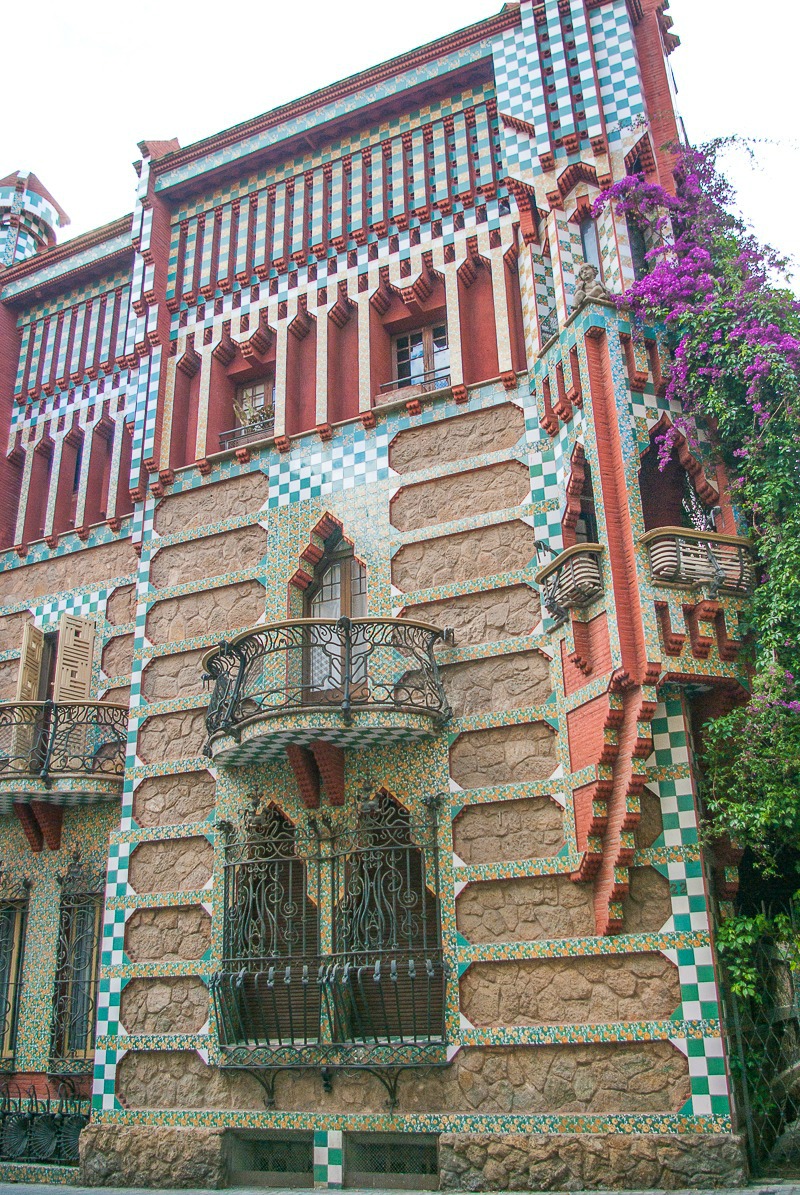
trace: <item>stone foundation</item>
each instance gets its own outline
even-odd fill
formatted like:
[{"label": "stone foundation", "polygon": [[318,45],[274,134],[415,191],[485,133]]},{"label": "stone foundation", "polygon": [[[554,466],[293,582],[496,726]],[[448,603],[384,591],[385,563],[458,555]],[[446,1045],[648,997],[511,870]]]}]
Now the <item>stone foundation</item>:
[{"label": "stone foundation", "polygon": [[[474,1191],[646,1189],[666,1190],[744,1186],[747,1182],[740,1139],[729,1134],[638,1135],[618,1133],[592,1134],[441,1134],[439,1150],[440,1189]],[[227,1183],[225,1138],[223,1129],[140,1127],[89,1125],[81,1135],[79,1183],[86,1186],[219,1189]]]},{"label": "stone foundation", "polygon": [[215,1129],[109,1126],[91,1124],[80,1134],[80,1185],[91,1186],[174,1188],[206,1188],[217,1189],[225,1185],[226,1181],[222,1131]]},{"label": "stone foundation", "polygon": [[619,1134],[478,1135],[448,1134],[440,1136],[440,1189],[471,1191],[524,1190],[648,1189],[671,1190],[684,1188],[735,1187],[747,1185],[741,1141],[732,1135],[631,1135]]}]

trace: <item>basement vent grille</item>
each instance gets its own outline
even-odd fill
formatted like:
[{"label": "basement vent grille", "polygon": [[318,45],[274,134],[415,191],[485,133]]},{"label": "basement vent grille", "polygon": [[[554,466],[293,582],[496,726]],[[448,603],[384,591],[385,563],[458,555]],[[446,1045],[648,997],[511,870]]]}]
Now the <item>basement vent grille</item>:
[{"label": "basement vent grille", "polygon": [[359,1134],[345,1134],[345,1176],[346,1186],[353,1188],[437,1189],[438,1185],[437,1137],[432,1135],[408,1134]]},{"label": "basement vent grille", "polygon": [[290,1134],[233,1135],[229,1138],[228,1155],[229,1180],[231,1186],[272,1187],[313,1187],[313,1139],[310,1133]]}]

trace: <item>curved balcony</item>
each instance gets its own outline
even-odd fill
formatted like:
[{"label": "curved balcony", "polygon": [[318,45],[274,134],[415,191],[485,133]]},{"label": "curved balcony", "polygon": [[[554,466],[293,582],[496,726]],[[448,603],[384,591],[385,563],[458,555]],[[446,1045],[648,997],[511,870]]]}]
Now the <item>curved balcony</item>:
[{"label": "curved balcony", "polygon": [[437,643],[451,640],[451,634],[427,623],[389,618],[299,619],[249,629],[204,655],[205,682],[214,684],[207,717],[206,754],[218,762],[239,765],[280,756],[288,744],[307,744],[322,739],[340,746],[364,747],[432,736],[451,715],[433,651]]},{"label": "curved balcony", "polygon": [[652,578],[657,583],[704,589],[712,600],[722,591],[744,595],[751,592],[755,584],[755,569],[751,542],[746,538],[676,527],[664,527],[647,532],[639,541],[647,547]]},{"label": "curved balcony", "polygon": [[0,811],[6,812],[14,801],[40,800],[59,805],[119,796],[122,786],[127,736],[128,707],[102,702],[65,703],[46,701],[0,703]]},{"label": "curved balcony", "polygon": [[570,611],[587,607],[603,593],[603,583],[600,556],[604,550],[601,545],[589,543],[574,544],[562,552],[538,573],[536,579],[543,592],[543,604],[550,615],[555,621],[555,628],[561,625],[567,620]]}]

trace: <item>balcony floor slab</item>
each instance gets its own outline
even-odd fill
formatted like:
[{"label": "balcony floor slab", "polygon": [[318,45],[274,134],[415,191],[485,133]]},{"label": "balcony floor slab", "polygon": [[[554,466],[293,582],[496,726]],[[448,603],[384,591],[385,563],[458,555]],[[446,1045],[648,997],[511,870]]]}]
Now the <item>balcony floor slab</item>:
[{"label": "balcony floor slab", "polygon": [[269,715],[242,726],[239,738],[229,735],[218,738],[211,746],[213,762],[233,766],[244,766],[282,757],[287,745],[293,744],[306,746],[316,741],[326,741],[343,748],[364,749],[381,746],[394,746],[435,736],[439,728],[439,719],[423,714],[394,711],[354,711],[349,720],[345,720],[339,709],[292,714]]}]

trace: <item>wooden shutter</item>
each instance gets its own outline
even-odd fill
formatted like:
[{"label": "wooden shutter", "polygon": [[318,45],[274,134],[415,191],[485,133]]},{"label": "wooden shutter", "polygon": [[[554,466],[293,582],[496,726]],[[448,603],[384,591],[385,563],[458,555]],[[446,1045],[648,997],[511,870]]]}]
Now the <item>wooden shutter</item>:
[{"label": "wooden shutter", "polygon": [[16,701],[38,701],[39,693],[45,636],[43,631],[30,622],[24,626],[20,662],[17,683]]},{"label": "wooden shutter", "polygon": [[80,618],[64,613],[60,622],[53,697],[54,701],[64,703],[86,701],[91,697],[92,665],[95,630],[92,620]]}]

